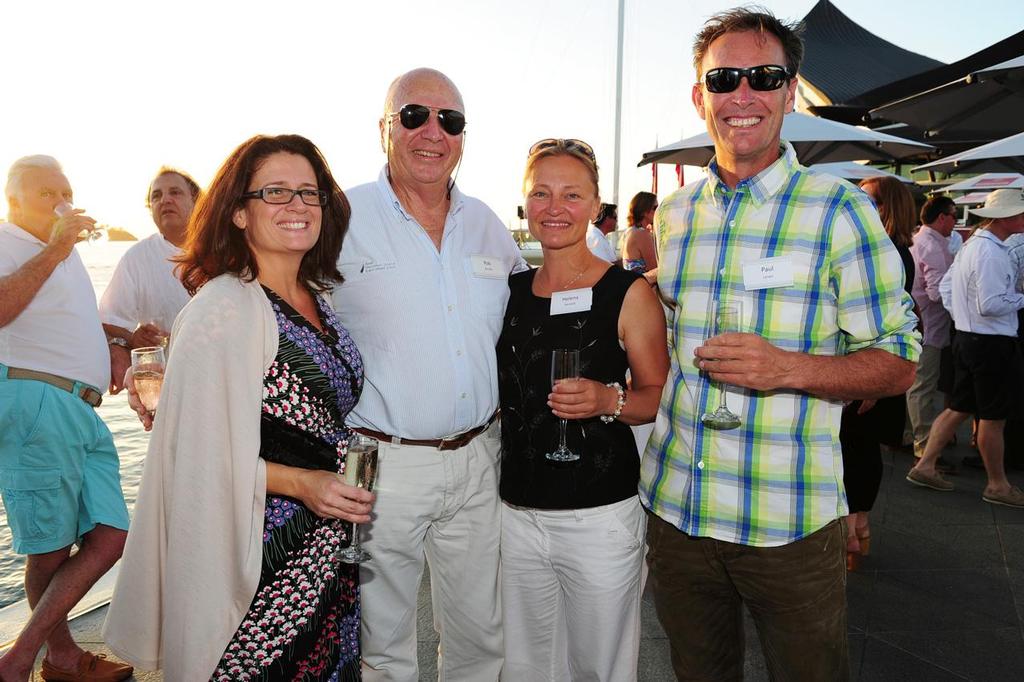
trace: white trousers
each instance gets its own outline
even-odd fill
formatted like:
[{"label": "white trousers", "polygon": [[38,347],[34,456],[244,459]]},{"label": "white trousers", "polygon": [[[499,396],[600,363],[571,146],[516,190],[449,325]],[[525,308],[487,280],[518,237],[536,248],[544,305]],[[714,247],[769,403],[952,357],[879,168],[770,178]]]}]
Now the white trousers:
[{"label": "white trousers", "polygon": [[418,682],[416,628],[417,596],[426,557],[430,567],[434,625],[440,636],[438,668],[440,681],[494,682],[499,676],[503,660],[501,612],[498,584],[500,516],[498,485],[499,426],[497,422],[462,449],[443,452],[433,448],[379,442],[379,463],[374,520],[363,529],[363,545],[373,558],[360,566],[362,622],[363,681]]},{"label": "white trousers", "polygon": [[640,630],[640,609],[646,516],[636,496],[617,503],[589,509],[548,511],[504,505],[502,516],[502,595],[505,629],[505,667],[501,678],[510,682],[556,681],[586,682],[593,681],[624,682],[636,680]]}]

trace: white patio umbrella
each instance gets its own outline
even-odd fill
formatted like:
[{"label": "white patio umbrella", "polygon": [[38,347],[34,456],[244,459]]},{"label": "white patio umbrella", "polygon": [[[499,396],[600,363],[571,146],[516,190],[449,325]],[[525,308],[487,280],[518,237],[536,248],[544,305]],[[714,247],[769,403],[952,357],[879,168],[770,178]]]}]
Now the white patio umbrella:
[{"label": "white patio umbrella", "polygon": [[[878,160],[894,162],[905,158],[917,156],[932,150],[933,146],[897,137],[858,126],[853,126],[797,112],[785,115],[781,132],[782,139],[792,142],[800,162],[806,165],[837,161]],[[714,145],[708,133],[702,133],[643,154],[638,166],[653,163],[665,163],[706,166],[714,154]]]},{"label": "white patio umbrella", "polygon": [[871,118],[880,118],[907,123],[925,132],[925,136],[965,140],[990,140],[1019,132],[1024,115],[1024,54],[1017,57],[969,74],[958,80],[873,109],[870,113]]},{"label": "white patio umbrella", "polygon": [[982,191],[986,192],[1003,188],[1024,188],[1024,175],[1017,173],[984,173],[947,186],[935,189],[931,193],[948,192],[977,192]]},{"label": "white patio umbrella", "polygon": [[831,162],[814,164],[811,168],[840,178],[852,181],[859,181],[871,178],[888,177],[894,177],[907,184],[915,184],[912,179],[871,166],[854,162]]},{"label": "white patio umbrella", "polygon": [[[1024,172],[1024,131],[1014,135],[928,163],[915,167],[911,171],[967,172],[993,171],[1002,172]],[[1016,121],[1018,126],[1024,127],[1024,119]]]},{"label": "white patio umbrella", "polygon": [[988,196],[990,192],[986,191],[980,192],[973,192],[966,194],[954,199],[954,203],[958,205],[969,205],[967,206],[983,204]]}]

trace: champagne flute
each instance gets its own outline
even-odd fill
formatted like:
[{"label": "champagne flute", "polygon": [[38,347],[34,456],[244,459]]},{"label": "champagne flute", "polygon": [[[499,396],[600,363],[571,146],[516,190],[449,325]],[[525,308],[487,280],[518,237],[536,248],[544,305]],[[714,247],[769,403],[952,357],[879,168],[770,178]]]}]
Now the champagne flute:
[{"label": "champagne flute", "polygon": [[158,404],[163,381],[166,361],[164,348],[160,346],[136,348],[131,351],[131,359],[133,380],[141,401],[151,417],[155,414]]},{"label": "champagne flute", "polygon": [[[83,230],[78,234],[78,239],[92,242],[97,240],[102,236],[98,227],[91,230]],[[73,204],[68,201],[63,201],[54,207],[54,213],[59,217],[63,217],[71,212],[74,208]]]},{"label": "champagne flute", "polygon": [[[725,301],[719,300],[714,302],[714,313],[713,318],[715,335],[741,331],[742,306],[739,300]],[[740,417],[732,412],[727,406],[725,384],[719,384],[720,398],[718,408],[713,412],[701,415],[701,422],[708,428],[719,430],[727,430],[739,427],[741,423]]]},{"label": "champagne flute", "polygon": [[[350,485],[372,491],[377,473],[378,444],[376,440],[360,435],[355,435],[349,441],[346,457],[345,474],[345,482]],[[352,564],[362,563],[372,558],[370,554],[360,546],[358,524],[352,522],[352,537],[350,545],[337,553],[336,558],[342,562]]]},{"label": "champagne flute", "polygon": [[[554,349],[552,353],[552,368],[551,372],[552,386],[562,380],[580,378],[580,359],[578,350],[564,349]],[[559,431],[559,446],[552,452],[546,453],[545,457],[549,460],[563,462],[575,461],[579,459],[580,455],[569,450],[566,444],[566,432],[567,422],[566,418],[560,418]]]}]

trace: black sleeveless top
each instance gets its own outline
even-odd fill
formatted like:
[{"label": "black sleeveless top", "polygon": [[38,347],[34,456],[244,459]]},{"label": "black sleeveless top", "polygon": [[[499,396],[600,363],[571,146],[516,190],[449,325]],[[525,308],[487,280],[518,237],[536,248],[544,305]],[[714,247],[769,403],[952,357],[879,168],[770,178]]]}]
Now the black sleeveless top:
[{"label": "black sleeveless top", "polygon": [[637,494],[639,475],[639,457],[630,427],[616,420],[606,425],[598,416],[581,420],[567,420],[567,446],[581,458],[573,462],[553,462],[544,456],[558,446],[559,422],[546,402],[551,389],[551,350],[565,348],[580,350],[581,376],[605,384],[618,381],[624,388],[627,359],[618,339],[618,318],[627,289],[641,276],[612,265],[594,286],[590,311],[550,316],[551,299],[535,296],[531,291],[536,269],[509,276],[510,296],[497,349],[502,445],[500,495],[509,504],[541,509],[567,509],[586,508],[615,503]]}]

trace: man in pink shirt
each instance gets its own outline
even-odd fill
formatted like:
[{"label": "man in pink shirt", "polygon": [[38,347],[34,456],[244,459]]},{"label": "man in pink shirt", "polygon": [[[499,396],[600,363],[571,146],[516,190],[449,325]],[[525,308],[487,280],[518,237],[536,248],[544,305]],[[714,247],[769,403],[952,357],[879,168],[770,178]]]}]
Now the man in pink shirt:
[{"label": "man in pink shirt", "polygon": [[939,292],[939,283],[953,261],[953,256],[948,247],[956,219],[955,203],[947,195],[929,198],[920,211],[921,226],[915,235],[911,249],[915,265],[915,275],[912,295],[920,314],[923,337],[923,346],[915,380],[907,394],[908,415],[913,431],[915,457],[920,458],[924,451],[930,429],[936,415],[935,400],[938,389],[941,356],[950,343],[950,316],[943,306]]}]

